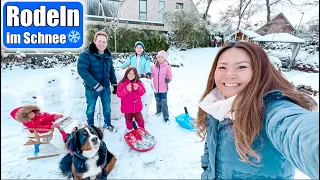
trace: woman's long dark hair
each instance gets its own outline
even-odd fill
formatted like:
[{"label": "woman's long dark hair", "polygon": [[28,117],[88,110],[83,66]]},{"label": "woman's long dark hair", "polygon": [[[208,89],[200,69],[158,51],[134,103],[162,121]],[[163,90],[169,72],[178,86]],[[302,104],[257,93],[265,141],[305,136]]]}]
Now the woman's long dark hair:
[{"label": "woman's long dark hair", "polygon": [[[253,75],[251,80],[247,85],[237,96],[232,105],[232,111],[235,112],[233,127],[236,149],[242,160],[252,164],[249,160],[248,156],[256,157],[256,162],[260,162],[260,157],[251,146],[256,137],[262,129],[263,123],[263,111],[264,107],[263,96],[268,92],[272,90],[279,90],[297,104],[305,109],[312,110],[313,106],[311,98],[304,94],[296,90],[292,84],[282,76],[281,72],[274,68],[263,48],[256,44],[251,42],[239,42],[235,43],[229,43],[218,52],[216,56],[209,75],[206,89],[200,100],[200,103],[216,86],[214,79],[215,72],[220,56],[229,49],[236,48],[244,50],[249,56],[251,60]],[[207,132],[206,125],[206,121],[207,113],[200,108],[198,110],[196,125],[197,123],[197,134],[204,140]]]}]

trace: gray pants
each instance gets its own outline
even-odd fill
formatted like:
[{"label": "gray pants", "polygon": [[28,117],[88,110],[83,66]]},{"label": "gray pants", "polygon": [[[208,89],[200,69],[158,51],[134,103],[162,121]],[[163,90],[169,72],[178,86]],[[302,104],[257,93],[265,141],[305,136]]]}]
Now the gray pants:
[{"label": "gray pants", "polygon": [[157,113],[158,113],[162,112],[164,120],[165,119],[169,119],[168,105],[167,104],[166,93],[155,93],[156,105]]}]

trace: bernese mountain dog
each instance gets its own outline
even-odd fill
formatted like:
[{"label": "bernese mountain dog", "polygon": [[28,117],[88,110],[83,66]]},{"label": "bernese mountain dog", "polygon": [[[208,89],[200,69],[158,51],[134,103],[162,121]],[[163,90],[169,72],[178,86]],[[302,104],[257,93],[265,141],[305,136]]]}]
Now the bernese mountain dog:
[{"label": "bernese mountain dog", "polygon": [[98,128],[93,125],[74,130],[68,137],[66,146],[70,153],[64,156],[60,162],[59,167],[63,175],[69,178],[73,177],[75,180],[82,179],[107,179],[107,175],[111,172],[114,167],[116,160],[113,154],[109,152],[103,140],[103,134],[100,128]]}]

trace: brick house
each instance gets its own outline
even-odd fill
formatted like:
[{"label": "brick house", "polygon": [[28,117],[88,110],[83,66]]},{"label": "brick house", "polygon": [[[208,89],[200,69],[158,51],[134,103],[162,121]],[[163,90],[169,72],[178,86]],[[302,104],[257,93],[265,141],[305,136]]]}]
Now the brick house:
[{"label": "brick house", "polygon": [[282,12],[271,18],[270,22],[266,24],[259,28],[256,32],[261,35],[264,35],[272,33],[290,33],[292,34],[295,30],[295,29]]},{"label": "brick house", "polygon": [[[166,24],[165,24],[163,15],[166,10],[179,9],[183,9],[189,11],[193,11],[199,13],[192,0],[127,0],[122,3],[120,8],[118,9],[119,15],[120,24],[126,24],[130,28],[139,28],[146,29],[163,31],[167,31]],[[97,12],[99,5],[99,0],[86,0],[87,9],[87,13],[86,18],[88,24],[97,23],[105,20],[103,17],[98,17],[101,13],[98,16]],[[119,2],[108,0],[101,0],[104,9],[110,9],[110,7],[117,7],[113,5]],[[105,16],[113,17],[113,13],[109,10],[105,10]],[[106,19],[112,19],[111,17]]]}]

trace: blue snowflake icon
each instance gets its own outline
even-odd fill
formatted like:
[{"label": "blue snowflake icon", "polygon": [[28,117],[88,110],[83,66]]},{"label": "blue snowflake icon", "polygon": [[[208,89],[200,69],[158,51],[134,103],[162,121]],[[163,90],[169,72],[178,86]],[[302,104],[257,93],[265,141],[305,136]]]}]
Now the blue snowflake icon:
[{"label": "blue snowflake icon", "polygon": [[80,34],[78,31],[73,30],[68,33],[68,38],[69,42],[74,43],[76,43],[81,39]]}]

